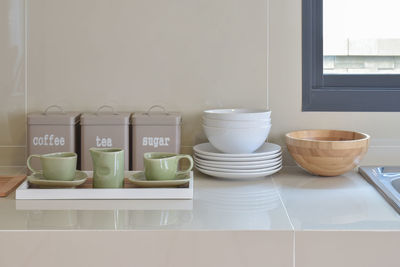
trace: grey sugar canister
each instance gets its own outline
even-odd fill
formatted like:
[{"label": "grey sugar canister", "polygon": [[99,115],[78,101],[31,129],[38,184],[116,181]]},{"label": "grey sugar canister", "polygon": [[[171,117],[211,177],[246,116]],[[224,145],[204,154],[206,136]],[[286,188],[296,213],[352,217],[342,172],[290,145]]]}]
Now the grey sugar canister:
[{"label": "grey sugar canister", "polygon": [[[147,112],[137,112],[133,114],[131,119],[132,127],[132,166],[133,170],[143,170],[143,154],[147,152],[161,152],[180,153],[181,139],[181,114],[176,112],[168,112],[161,106],[156,105],[151,107]],[[159,112],[154,111],[155,108],[159,108],[163,110]]]},{"label": "grey sugar canister", "polygon": [[[83,113],[81,117],[81,166],[82,170],[93,170],[92,160],[90,154],[89,149],[93,147],[108,148],[119,148],[124,149],[124,166],[127,171],[129,168],[129,121],[130,113],[123,113],[115,112],[111,106],[102,106],[94,113]],[[109,112],[105,109],[111,110]]]},{"label": "grey sugar canister", "polygon": [[[27,135],[28,141],[27,152],[28,156],[32,154],[43,154],[59,152],[75,152],[79,154],[79,145],[80,141],[79,132],[79,122],[80,114],[76,112],[65,112],[60,106],[52,105],[47,108],[44,112],[33,112],[28,114],[27,119]],[[40,163],[40,159],[32,159],[32,168],[41,169]],[[79,168],[79,162],[77,167]]]}]

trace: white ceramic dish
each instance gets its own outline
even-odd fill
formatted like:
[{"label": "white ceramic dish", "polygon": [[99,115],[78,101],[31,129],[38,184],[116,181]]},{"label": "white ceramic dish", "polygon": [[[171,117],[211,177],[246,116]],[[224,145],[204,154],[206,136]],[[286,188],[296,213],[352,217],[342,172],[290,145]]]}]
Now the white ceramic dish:
[{"label": "white ceramic dish", "polygon": [[246,162],[224,162],[212,161],[204,160],[195,156],[194,159],[197,164],[203,166],[211,167],[216,168],[220,168],[248,170],[267,168],[268,168],[282,162],[282,157],[280,156],[273,159],[264,161]]},{"label": "white ceramic dish", "polygon": [[45,179],[41,173],[35,173],[27,177],[27,179],[30,183],[38,186],[42,188],[73,188],[78,186],[86,182],[88,176],[85,172],[81,171],[76,171],[74,179],[70,181],[54,180]]},{"label": "white ceramic dish", "polygon": [[265,120],[253,120],[243,121],[231,120],[211,119],[203,116],[203,124],[210,127],[217,127],[226,128],[224,127],[231,128],[247,128],[262,127],[266,127],[271,125],[271,120],[270,118]]},{"label": "white ceramic dish", "polygon": [[232,179],[246,179],[263,177],[274,174],[275,173],[281,170],[281,166],[277,168],[270,171],[255,173],[239,173],[223,172],[211,171],[196,167],[199,171],[207,175],[219,178]]},{"label": "white ceramic dish", "polygon": [[211,110],[205,110],[203,113],[204,117],[215,119],[238,120],[257,120],[261,119],[261,120],[265,119],[270,118],[271,112],[270,110],[266,109],[215,109]]},{"label": "white ceramic dish", "polygon": [[201,159],[206,160],[218,162],[220,161],[223,162],[240,162],[247,163],[257,161],[262,161],[275,158],[281,155],[281,151],[277,154],[263,156],[253,157],[217,157],[205,155],[197,154],[195,154],[195,156]]},{"label": "white ceramic dish", "polygon": [[[219,160],[218,161],[214,160],[209,160],[202,157],[207,157],[206,155],[202,155],[197,153],[194,154],[194,159],[199,162],[205,164],[214,164],[220,166],[229,165],[242,166],[261,165],[265,165],[276,162],[281,160],[282,156],[282,152],[278,152],[278,153],[270,155],[266,155],[271,158],[264,160],[252,160],[256,158],[254,157],[248,157],[249,161],[239,162],[232,162],[231,160],[227,161],[223,161]],[[232,159],[237,158],[236,156]],[[231,159],[233,158],[228,158]]]},{"label": "white ceramic dish", "polygon": [[[281,148],[279,145],[271,143],[265,143],[258,149],[252,153],[234,154],[222,153],[219,151],[209,143],[203,143],[201,144],[195,145],[193,148],[196,153],[200,155],[211,156],[215,157],[228,158],[252,158],[265,156],[270,155],[275,155],[281,152]],[[203,156],[200,157],[204,158]]]},{"label": "white ceramic dish", "polygon": [[265,172],[276,169],[282,165],[282,162],[278,162],[270,167],[265,168],[253,169],[246,169],[248,170],[242,169],[237,169],[225,168],[221,168],[211,167],[195,163],[196,167],[206,170],[211,171],[223,172],[232,173],[256,173]]},{"label": "white ceramic dish", "polygon": [[188,174],[183,177],[185,178],[178,178],[174,180],[150,180],[152,181],[146,180],[143,170],[142,172],[135,173],[129,176],[128,179],[130,182],[139,187],[152,188],[176,187],[186,184],[190,181],[190,175]]},{"label": "white ceramic dish", "polygon": [[271,127],[272,126],[253,128],[228,128],[210,127],[203,124],[203,128],[206,136],[211,144],[220,151],[226,153],[240,154],[247,153],[251,153],[255,151],[265,142],[268,137]]}]

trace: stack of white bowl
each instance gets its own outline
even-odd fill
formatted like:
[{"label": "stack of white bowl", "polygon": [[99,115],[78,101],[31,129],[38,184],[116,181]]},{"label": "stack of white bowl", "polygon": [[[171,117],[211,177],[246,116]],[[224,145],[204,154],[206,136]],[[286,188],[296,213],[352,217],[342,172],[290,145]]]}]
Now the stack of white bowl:
[{"label": "stack of white bowl", "polygon": [[203,128],[208,139],[213,146],[223,153],[231,153],[235,154],[244,153],[251,153],[258,149],[265,141],[269,134],[271,127],[271,119],[270,117],[271,111],[267,110],[247,109],[217,109],[213,110],[206,110],[203,114]]},{"label": "stack of white bowl", "polygon": [[253,109],[216,109],[214,110],[206,110],[203,114],[203,129],[210,143],[200,144],[194,147],[195,160],[197,169],[206,174],[217,177],[230,178],[245,178],[265,176],[276,172],[280,170],[282,165],[281,150],[280,146],[265,142],[268,137],[271,127],[271,111],[267,110]]}]

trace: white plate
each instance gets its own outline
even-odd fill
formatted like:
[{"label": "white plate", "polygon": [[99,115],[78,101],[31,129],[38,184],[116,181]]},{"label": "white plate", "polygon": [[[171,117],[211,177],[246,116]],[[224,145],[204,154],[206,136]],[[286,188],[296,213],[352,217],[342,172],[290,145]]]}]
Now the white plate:
[{"label": "white plate", "polygon": [[211,171],[225,172],[232,173],[254,173],[267,172],[275,169],[281,166],[282,164],[283,163],[279,162],[274,165],[270,167],[266,168],[262,168],[250,170],[248,168],[247,170],[243,169],[231,169],[219,168],[211,167],[199,164],[196,163],[196,167],[206,170]]},{"label": "white plate", "polygon": [[281,152],[281,147],[278,145],[271,143],[265,143],[258,149],[255,152],[246,154],[229,154],[220,152],[209,143],[203,143],[195,146],[193,148],[196,153],[200,155],[210,156],[214,157],[233,158],[249,158],[258,157],[276,154]]},{"label": "white plate", "polygon": [[233,158],[227,157],[217,157],[211,156],[195,153],[195,156],[201,159],[206,160],[217,162],[250,162],[263,161],[273,159],[282,155],[280,151],[279,153],[271,155],[255,157],[231,157]]},{"label": "white plate", "polygon": [[199,171],[207,175],[219,178],[234,179],[243,179],[254,178],[263,177],[274,174],[275,173],[281,170],[282,166],[279,167],[270,171],[263,172],[257,173],[237,173],[219,172],[206,170],[198,167],[196,167]]},{"label": "white plate", "polygon": [[211,167],[221,168],[236,169],[242,169],[246,170],[249,169],[254,169],[267,168],[276,164],[282,161],[282,157],[281,155],[272,159],[263,161],[245,162],[232,162],[218,161],[214,161],[204,160],[196,156],[194,156],[194,161],[200,165]]}]

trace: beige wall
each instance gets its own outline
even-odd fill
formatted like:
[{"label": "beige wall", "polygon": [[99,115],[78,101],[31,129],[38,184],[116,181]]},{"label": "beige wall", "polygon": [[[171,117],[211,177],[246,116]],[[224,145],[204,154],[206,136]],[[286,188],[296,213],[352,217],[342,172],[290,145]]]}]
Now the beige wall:
[{"label": "beige wall", "polygon": [[0,166],[19,165],[24,161],[25,149],[25,51],[25,23],[24,0],[5,0],[0,2]]},{"label": "beige wall", "polygon": [[[388,150],[394,165],[400,152],[399,129],[400,113],[357,113],[301,112],[301,0],[269,0],[270,11],[267,11],[267,0],[258,1],[226,0],[134,0],[31,0],[27,9],[29,20],[28,53],[28,84],[26,97],[24,91],[24,76],[1,76],[9,83],[2,87],[0,126],[0,165],[23,165],[25,130],[24,126],[25,96],[28,111],[42,110],[50,104],[59,104],[69,110],[90,111],[103,104],[110,104],[123,111],[143,110],[154,104],[160,104],[172,110],[180,111],[184,114],[183,145],[189,147],[204,140],[200,123],[200,114],[203,109],[221,107],[264,107],[269,105],[273,112],[273,126],[270,140],[284,145],[284,133],[292,130],[310,128],[335,128],[365,131],[373,136],[372,147],[366,162],[374,163],[376,158],[382,161]],[[8,56],[12,54],[9,47],[10,29],[7,13],[23,15],[23,9],[11,10],[8,4],[24,0],[0,1],[0,19],[0,53]],[[1,70],[10,71],[20,59],[15,56],[0,63]],[[269,44],[268,83],[269,91],[267,93],[267,48]],[[269,43],[267,45],[268,19],[269,23]],[[14,89],[16,78],[19,85]]]},{"label": "beige wall", "polygon": [[201,128],[199,115],[202,110],[212,107],[251,106],[262,107],[266,105],[267,98],[266,83],[266,22],[266,1],[216,0],[134,0],[31,0],[29,4],[29,45],[28,104],[29,110],[41,110],[51,104],[61,104],[67,109],[86,111],[95,110],[99,105],[110,104],[121,110],[128,111],[145,110],[155,104],[160,104],[171,110],[181,111],[184,115],[183,145],[190,146],[202,140]]}]

